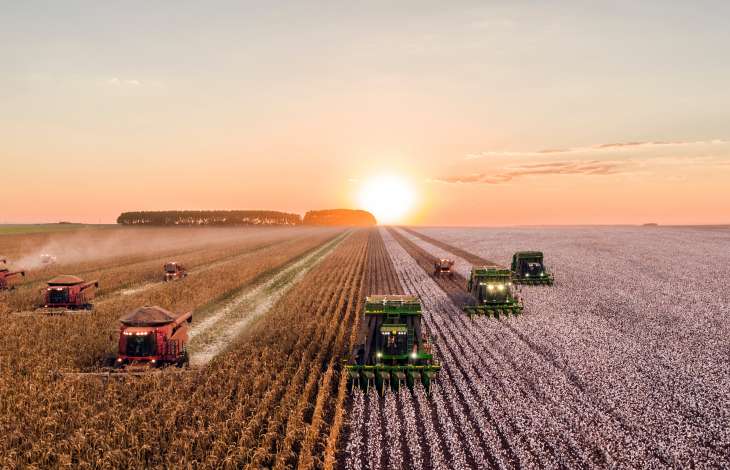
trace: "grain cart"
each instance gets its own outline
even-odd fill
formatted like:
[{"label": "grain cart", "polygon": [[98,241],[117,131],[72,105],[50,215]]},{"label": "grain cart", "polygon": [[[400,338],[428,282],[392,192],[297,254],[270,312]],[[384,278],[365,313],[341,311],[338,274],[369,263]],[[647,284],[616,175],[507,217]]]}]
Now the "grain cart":
[{"label": "grain cart", "polygon": [[14,288],[11,282],[11,278],[12,278],[18,275],[25,276],[25,271],[11,271],[6,268],[0,268],[0,290],[10,290]]},{"label": "grain cart", "polygon": [[421,325],[421,305],[418,297],[405,295],[375,295],[365,298],[364,314],[358,342],[346,367],[350,389],[357,387],[366,391],[374,385],[382,396],[388,389],[398,390],[404,384],[411,389],[420,382],[428,392],[441,367],[433,358],[429,340]]},{"label": "grain cart", "polygon": [[117,371],[132,372],[144,372],[145,370],[173,365],[180,367],[189,365],[189,357],[186,347],[188,340],[188,326],[192,321],[192,311],[178,315],[156,306],[144,306],[137,309],[120,319],[118,351],[114,366]]},{"label": "grain cart", "polygon": [[518,252],[513,255],[511,269],[514,282],[519,284],[542,285],[552,285],[554,281],[553,276],[547,270],[543,261],[543,253],[539,251],[526,251],[522,252]]},{"label": "grain cart", "polygon": [[447,276],[453,279],[454,274],[453,272],[453,268],[455,261],[450,259],[439,259],[434,262],[434,277]]},{"label": "grain cart", "polygon": [[164,265],[164,280],[165,282],[177,279],[181,279],[187,276],[187,270],[180,264],[171,260]]},{"label": "grain cart", "polygon": [[49,313],[65,313],[76,310],[91,310],[93,306],[90,301],[93,300],[95,291],[91,288],[98,288],[99,284],[98,280],[87,282],[78,277],[70,275],[60,275],[50,280],[45,290],[43,307]]},{"label": "grain cart", "polygon": [[464,311],[471,315],[477,314],[497,317],[501,314],[509,315],[521,313],[523,306],[516,294],[514,294],[511,279],[511,270],[497,266],[474,266],[471,271],[468,279],[467,288],[472,297],[471,302],[463,306]]}]

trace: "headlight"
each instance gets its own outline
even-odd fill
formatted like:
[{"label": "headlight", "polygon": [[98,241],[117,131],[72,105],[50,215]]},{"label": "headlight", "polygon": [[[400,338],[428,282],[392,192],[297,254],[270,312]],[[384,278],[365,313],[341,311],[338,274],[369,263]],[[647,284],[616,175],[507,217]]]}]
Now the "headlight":
[{"label": "headlight", "polygon": [[540,275],[541,277],[544,276],[544,272],[541,272]]},{"label": "headlight", "polygon": [[528,273],[526,273],[525,277],[530,277],[530,274]]},{"label": "headlight", "polygon": [[499,285],[498,286],[498,290],[500,291],[504,291],[505,287],[505,286],[501,284]]},{"label": "headlight", "polygon": [[382,352],[377,352],[376,355],[377,358],[382,358]]},{"label": "headlight", "polygon": [[120,364],[123,360],[121,357],[119,358],[117,358],[117,362],[120,362]]},{"label": "headlight", "polygon": [[417,359],[418,356],[416,352],[412,352],[411,354],[411,358],[413,359]]},{"label": "headlight", "polygon": [[488,290],[491,291],[495,288],[494,287],[492,284],[488,284],[490,285],[487,285]]}]

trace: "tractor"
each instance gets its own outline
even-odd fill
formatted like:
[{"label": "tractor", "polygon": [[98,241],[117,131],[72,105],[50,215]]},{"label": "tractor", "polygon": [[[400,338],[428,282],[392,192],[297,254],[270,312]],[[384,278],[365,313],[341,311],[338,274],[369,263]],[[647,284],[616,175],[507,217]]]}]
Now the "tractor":
[{"label": "tractor", "polygon": [[164,280],[165,282],[177,279],[181,279],[187,276],[187,270],[180,264],[171,260],[164,265]]},{"label": "tractor", "polygon": [[374,385],[382,396],[388,389],[397,390],[404,386],[412,390],[419,382],[428,392],[441,367],[433,358],[431,344],[421,325],[421,304],[418,297],[406,295],[373,295],[365,298],[364,313],[358,343],[345,367],[350,389],[359,388],[366,391]]},{"label": "tractor", "polygon": [[511,278],[511,270],[497,266],[479,266],[472,268],[468,280],[467,288],[472,297],[471,302],[463,306],[463,310],[470,315],[478,314],[497,317],[501,314],[517,314],[522,312],[523,306],[518,296],[514,293]]},{"label": "tractor", "polygon": [[114,366],[117,371],[130,372],[135,372],[172,365],[183,367],[189,365],[189,357],[186,347],[188,340],[188,326],[192,321],[192,311],[178,315],[156,306],[143,306],[133,311],[120,319],[118,351]]},{"label": "tractor", "polygon": [[16,275],[25,276],[25,271],[11,271],[6,268],[0,268],[0,290],[10,290],[15,289],[10,280],[10,279]]},{"label": "tractor", "polygon": [[86,282],[76,276],[68,275],[60,275],[50,280],[45,291],[43,308],[50,313],[66,313],[67,311],[82,310],[91,310],[93,306],[90,301],[93,300],[95,291],[91,288],[98,288],[99,284],[98,280]]},{"label": "tractor", "polygon": [[447,276],[453,280],[454,275],[453,268],[455,261],[451,259],[446,259],[442,258],[434,261],[434,277]]},{"label": "tractor", "polygon": [[514,282],[519,284],[542,285],[552,285],[554,281],[553,276],[547,270],[544,264],[543,257],[543,253],[538,251],[525,251],[518,252],[513,255],[511,267]]}]

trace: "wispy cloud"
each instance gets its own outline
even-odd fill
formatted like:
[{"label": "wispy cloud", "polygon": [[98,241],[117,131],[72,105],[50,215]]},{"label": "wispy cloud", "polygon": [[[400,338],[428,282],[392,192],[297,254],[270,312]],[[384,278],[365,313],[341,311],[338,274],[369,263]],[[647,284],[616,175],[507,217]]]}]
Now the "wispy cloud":
[{"label": "wispy cloud", "polygon": [[638,141],[606,143],[583,147],[551,148],[533,151],[488,151],[468,154],[463,158],[466,160],[474,160],[492,157],[537,157],[552,154],[574,154],[605,153],[611,151],[633,150],[640,148],[662,148],[728,144],[730,141],[722,139],[713,139],[715,140],[695,141]]},{"label": "wispy cloud", "polygon": [[114,86],[141,86],[141,81],[134,79],[120,79],[116,77],[107,80],[107,84]]},{"label": "wispy cloud", "polygon": [[441,177],[433,178],[432,181],[447,183],[470,183],[493,184],[507,183],[517,178],[534,175],[609,175],[623,172],[626,168],[626,163],[618,161],[603,161],[593,160],[591,161],[561,161],[518,165],[493,173],[474,173],[458,176]]}]

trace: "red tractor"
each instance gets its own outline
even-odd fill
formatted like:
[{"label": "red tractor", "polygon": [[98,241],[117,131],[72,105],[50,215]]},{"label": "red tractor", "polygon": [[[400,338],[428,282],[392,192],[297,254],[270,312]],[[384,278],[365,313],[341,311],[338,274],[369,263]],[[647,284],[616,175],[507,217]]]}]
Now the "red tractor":
[{"label": "red tractor", "polygon": [[165,282],[186,277],[187,273],[186,269],[180,264],[171,260],[164,265],[164,280]]},{"label": "red tractor", "polygon": [[453,270],[454,260],[448,259],[439,259],[434,262],[434,277],[447,276],[452,279],[454,275]]},{"label": "red tractor", "polygon": [[190,363],[186,347],[188,339],[188,324],[192,322],[192,312],[177,315],[158,306],[144,306],[137,309],[120,319],[118,353],[115,363],[115,368],[123,369],[127,372],[171,365],[182,367]]},{"label": "red tractor", "polygon": [[11,283],[10,279],[16,275],[25,276],[25,271],[11,271],[6,268],[0,268],[0,290],[10,290],[14,288],[14,287]]},{"label": "red tractor", "polygon": [[82,309],[89,310],[94,306],[91,303],[94,297],[94,291],[91,287],[98,288],[99,284],[98,280],[86,282],[76,276],[68,275],[61,275],[50,280],[45,291],[43,308],[49,309],[80,310]]}]

